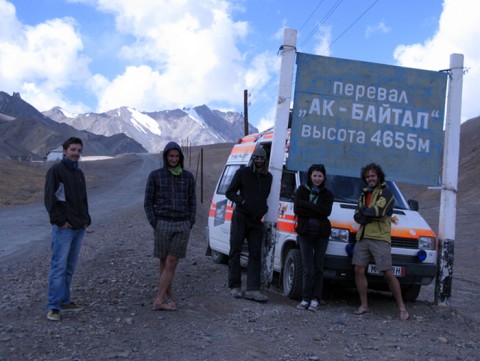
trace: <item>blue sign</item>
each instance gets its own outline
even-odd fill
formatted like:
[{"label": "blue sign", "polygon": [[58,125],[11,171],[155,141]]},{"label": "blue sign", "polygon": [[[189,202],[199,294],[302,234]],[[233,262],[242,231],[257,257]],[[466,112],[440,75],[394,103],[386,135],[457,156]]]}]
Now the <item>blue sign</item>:
[{"label": "blue sign", "polygon": [[329,174],[359,176],[361,167],[372,162],[380,164],[389,179],[399,182],[430,185],[439,185],[443,146],[443,130],[447,77],[445,73],[356,61],[297,53],[297,68],[290,145],[287,167],[292,170],[306,170],[312,163],[324,163]]}]

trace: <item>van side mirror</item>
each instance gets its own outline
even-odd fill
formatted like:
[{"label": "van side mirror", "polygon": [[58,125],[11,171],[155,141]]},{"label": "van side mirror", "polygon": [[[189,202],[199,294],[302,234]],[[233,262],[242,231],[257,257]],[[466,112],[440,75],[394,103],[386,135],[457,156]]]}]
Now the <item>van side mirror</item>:
[{"label": "van side mirror", "polygon": [[409,199],[408,202],[409,206],[411,210],[418,211],[419,209],[419,203],[418,201],[413,199]]}]

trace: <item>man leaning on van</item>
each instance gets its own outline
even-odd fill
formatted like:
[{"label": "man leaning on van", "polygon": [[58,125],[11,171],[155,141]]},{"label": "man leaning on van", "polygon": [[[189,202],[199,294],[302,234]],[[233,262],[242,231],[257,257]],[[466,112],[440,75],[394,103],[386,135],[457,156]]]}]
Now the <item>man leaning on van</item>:
[{"label": "man leaning on van", "polygon": [[[236,204],[233,212],[230,235],[229,270],[228,282],[232,297],[237,298],[244,298],[260,302],[268,302],[268,297],[260,292],[261,274],[261,248],[264,229],[262,219],[268,210],[267,199],[270,192],[272,181],[272,174],[268,172],[266,160],[267,156],[266,151],[259,145],[253,153],[252,158],[253,162],[250,166],[241,168],[237,170],[226,192],[226,197]],[[245,238],[248,245],[247,286],[243,294],[241,285],[241,272],[240,257]]]},{"label": "man leaning on van", "polygon": [[391,243],[391,217],[394,206],[394,196],[387,186],[385,180],[385,174],[379,164],[371,163],[361,168],[361,177],[367,186],[362,190],[354,216],[355,221],[360,224],[356,238],[357,242],[355,246],[352,262],[354,266],[356,287],[361,301],[360,307],[353,312],[358,316],[369,312],[367,295],[368,281],[365,273],[369,263],[373,259],[378,269],[383,272],[384,277],[398,305],[401,320],[410,319],[404,304],[399,283],[392,270]]}]

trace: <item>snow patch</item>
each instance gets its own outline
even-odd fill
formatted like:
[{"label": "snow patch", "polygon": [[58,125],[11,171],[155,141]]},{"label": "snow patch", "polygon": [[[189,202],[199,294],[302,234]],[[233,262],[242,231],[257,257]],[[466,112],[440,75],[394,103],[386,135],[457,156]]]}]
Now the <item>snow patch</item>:
[{"label": "snow patch", "polygon": [[207,129],[207,127],[202,117],[197,113],[195,109],[190,108],[187,110],[184,109],[184,110],[189,116],[191,118],[202,126],[202,128]]},{"label": "snow patch", "polygon": [[70,118],[75,118],[79,115],[78,114],[69,112],[63,109],[64,108],[59,108],[59,109],[65,117]]},{"label": "snow patch", "polygon": [[147,115],[140,112],[135,109],[131,108],[127,108],[131,114],[130,120],[133,126],[138,130],[146,134],[145,128],[150,132],[157,135],[161,135],[161,131],[158,123],[154,119]]}]

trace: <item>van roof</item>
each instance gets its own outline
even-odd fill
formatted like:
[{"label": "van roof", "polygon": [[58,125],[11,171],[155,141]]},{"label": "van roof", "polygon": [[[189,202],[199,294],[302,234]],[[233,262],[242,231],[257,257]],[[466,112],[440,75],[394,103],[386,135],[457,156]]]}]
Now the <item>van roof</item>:
[{"label": "van roof", "polygon": [[[235,144],[228,158],[227,162],[241,163],[248,164],[249,161],[258,143],[266,146],[267,153],[269,153],[271,143],[273,139],[274,130],[271,128],[262,132],[249,134],[240,139],[237,144]],[[287,154],[290,142],[290,128],[287,131],[287,138],[285,146],[285,151]]]},{"label": "van roof", "polygon": [[[239,144],[244,143],[248,143],[267,142],[271,142],[273,138],[274,128],[270,128],[262,132],[257,133],[253,133],[245,136],[239,140]],[[287,132],[287,142],[289,142],[290,136],[290,129],[288,129]]]}]

